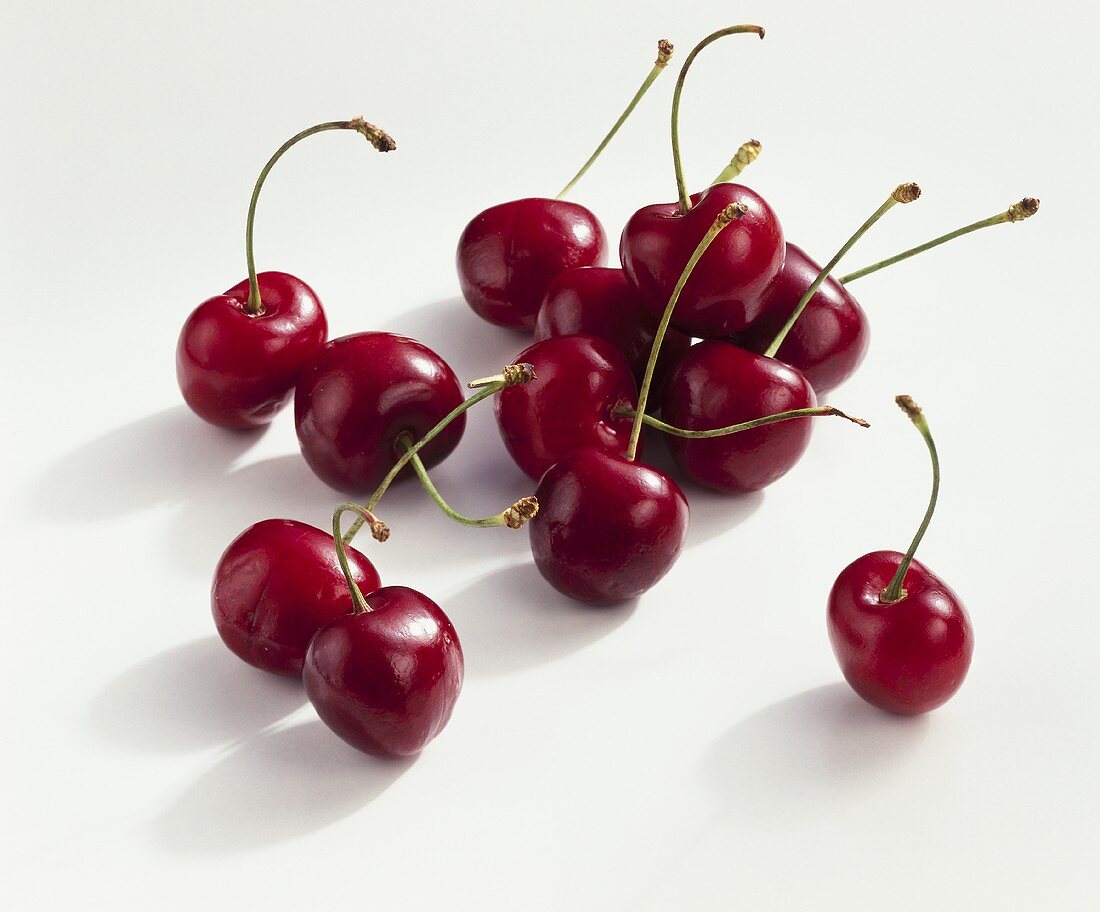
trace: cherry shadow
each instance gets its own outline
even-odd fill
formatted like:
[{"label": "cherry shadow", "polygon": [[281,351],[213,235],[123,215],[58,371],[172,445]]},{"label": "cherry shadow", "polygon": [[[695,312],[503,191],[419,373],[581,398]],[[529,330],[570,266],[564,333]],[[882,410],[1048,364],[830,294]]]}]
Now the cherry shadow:
[{"label": "cherry shadow", "polygon": [[154,837],[166,850],[185,855],[225,855],[280,843],[316,832],[363,809],[388,789],[413,763],[412,759],[388,760],[369,757],[344,744],[318,720],[261,733],[239,743],[192,783],[154,823]]},{"label": "cherry shadow", "polygon": [[48,467],[32,486],[29,499],[39,506],[64,514],[68,521],[91,521],[128,514],[135,510],[167,502],[179,502],[226,472],[260,437],[264,431],[230,431],[211,426],[194,415],[186,406],[180,405],[144,417],[110,431],[82,445]]},{"label": "cherry shadow", "polygon": [[885,713],[864,702],[843,682],[812,689],[774,704],[735,724],[711,746],[703,762],[704,779],[720,801],[721,811],[761,827],[801,826],[809,818],[834,814],[874,796],[876,782],[883,782],[907,761],[929,731],[927,716],[905,717]]},{"label": "cherry shadow", "polygon": [[96,733],[117,745],[136,752],[184,752],[200,750],[233,742],[272,726],[305,704],[306,698],[300,680],[274,675],[252,668],[230,653],[216,635],[188,642],[141,661],[112,679],[90,702],[87,720]]},{"label": "cherry shadow", "polygon": [[553,661],[580,650],[611,633],[629,618],[636,608],[637,599],[614,606],[595,607],[583,605],[557,592],[542,578],[534,564],[528,561],[491,572],[450,596],[445,603],[445,609],[459,630],[468,674],[472,676],[492,676],[506,674]]}]

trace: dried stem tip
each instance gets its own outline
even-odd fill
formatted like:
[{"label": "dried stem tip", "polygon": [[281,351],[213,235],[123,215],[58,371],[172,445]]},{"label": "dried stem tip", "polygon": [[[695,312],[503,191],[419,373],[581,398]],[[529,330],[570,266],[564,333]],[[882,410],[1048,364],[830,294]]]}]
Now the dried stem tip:
[{"label": "dried stem tip", "polygon": [[748,207],[742,203],[732,203],[720,212],[716,220],[716,225],[724,226],[743,217],[748,211]]},{"label": "dried stem tip", "polygon": [[921,408],[909,395],[900,395],[895,398],[896,403],[912,421],[917,418],[923,413]]},{"label": "dried stem tip", "polygon": [[1021,221],[1035,214],[1039,210],[1040,201],[1035,198],[1027,197],[1012,205],[1007,211],[1007,217],[1010,222],[1014,222]]},{"label": "dried stem tip", "polygon": [[503,513],[505,524],[512,529],[519,529],[529,520],[537,515],[539,508],[539,504],[536,496],[528,496],[519,500]]},{"label": "dried stem tip", "polygon": [[893,199],[898,202],[904,204],[912,202],[921,197],[921,188],[916,182],[909,182],[898,186],[894,191],[892,195]]},{"label": "dried stem tip", "polygon": [[657,45],[658,51],[655,66],[664,68],[672,57],[674,46],[668,39],[660,39]]},{"label": "dried stem tip", "polygon": [[864,428],[869,428],[870,426],[869,422],[861,418],[851,416],[834,407],[828,406],[829,410],[828,414],[832,416],[842,417]]},{"label": "dried stem tip", "polygon": [[380,152],[388,152],[396,149],[396,143],[390,135],[378,127],[366,121],[360,116],[352,119],[349,124],[363,136]]},{"label": "dried stem tip", "polygon": [[524,384],[536,379],[536,375],[533,363],[523,363],[509,364],[503,368],[502,375],[505,385],[509,387]]},{"label": "dried stem tip", "polygon": [[390,528],[382,521],[374,518],[369,524],[373,538],[380,542],[385,542],[390,536]]}]

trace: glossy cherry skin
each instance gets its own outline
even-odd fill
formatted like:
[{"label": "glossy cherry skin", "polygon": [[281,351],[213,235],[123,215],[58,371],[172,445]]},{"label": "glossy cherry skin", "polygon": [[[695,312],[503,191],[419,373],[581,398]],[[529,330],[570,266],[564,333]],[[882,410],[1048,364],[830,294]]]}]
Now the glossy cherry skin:
[{"label": "glossy cherry skin", "polygon": [[319,631],[309,646],[303,677],[307,695],[324,723],[351,746],[370,754],[397,757],[415,754],[440,733],[449,720],[463,683],[464,663],[460,642],[452,623],[437,604],[416,590],[392,585],[366,594],[372,611],[338,617]]},{"label": "glossy cherry skin", "polygon": [[579,601],[596,605],[611,604],[637,597],[653,586],[669,571],[681,552],[689,518],[689,505],[678,485],[663,472],[610,453],[588,448],[579,450],[550,468],[541,478],[536,493],[541,509],[528,525],[533,556],[541,575],[560,592]]},{"label": "glossy cherry skin", "polygon": [[[776,353],[778,359],[799,369],[811,383],[819,396],[832,390],[854,373],[865,356],[869,342],[869,328],[865,312],[846,288],[830,276],[813,296]],[[733,336],[734,342],[754,352],[764,352],[792,314],[804,294],[814,282],[821,269],[799,246],[788,244],[783,268],[766,295],[764,313],[752,326]]]},{"label": "glossy cherry skin", "polygon": [[[375,489],[398,457],[397,440],[404,433],[418,440],[465,399],[454,372],[440,356],[419,342],[403,336],[380,332],[367,332],[335,339],[327,343],[300,376],[295,395],[295,422],[301,450],[312,470],[331,487],[354,493]],[[440,462],[457,446],[465,427],[465,416],[459,416],[419,453],[426,466]]]},{"label": "glossy cherry skin", "polygon": [[625,227],[620,240],[620,256],[624,271],[654,315],[662,315],[687,262],[721,211],[732,202],[747,206],[747,212],[719,234],[696,265],[679,298],[671,324],[685,334],[706,338],[725,338],[747,327],[762,313],[764,292],[782,268],[785,246],[778,217],[762,197],[742,185],[722,183],[691,197],[693,205],[686,215],[681,214],[678,203],[650,205],[635,213]]},{"label": "glossy cherry skin", "polygon": [[[216,627],[226,645],[246,662],[265,670],[293,677],[301,674],[308,644],[316,632],[327,623],[351,610],[352,602],[347,583],[340,568],[332,536],[312,526],[292,520],[270,519],[251,525],[229,545],[216,566],[211,593],[211,604]],[[353,576],[364,591],[375,589],[381,584],[373,564],[355,548],[346,549]]]},{"label": "glossy cherry skin", "polygon": [[199,305],[186,320],[179,337],[176,354],[177,379],[185,400],[195,413],[212,424],[237,430],[266,426],[289,399],[302,368],[316,354],[327,338],[327,320],[316,293],[298,278],[282,272],[262,272],[257,277],[264,313],[252,317],[243,310],[250,294],[247,280]]},{"label": "glossy cherry skin", "polygon": [[496,418],[506,447],[516,463],[531,478],[538,480],[547,469],[580,447],[592,447],[607,452],[623,454],[627,451],[632,425],[631,418],[614,416],[613,409],[620,403],[634,408],[637,401],[637,388],[625,359],[611,343],[588,336],[575,335],[550,338],[530,346],[515,359],[516,363],[528,362],[534,366],[536,378],[524,384],[503,389],[496,399]]},{"label": "glossy cherry skin", "polygon": [[487,321],[509,328],[532,330],[548,285],[555,276],[568,268],[601,265],[606,261],[608,249],[606,234],[595,215],[584,206],[568,201],[538,198],[526,198],[494,206],[477,215],[464,229],[459,242],[456,261],[462,293],[473,310]]},{"label": "glossy cherry skin", "polygon": [[[722,427],[789,410],[816,406],[815,390],[800,372],[786,364],[739,348],[729,342],[709,340],[693,345],[666,381],[662,417],[670,425],[690,430],[704,430]],[[802,418],[715,438],[689,439],[668,435],[668,446],[680,470],[693,481],[722,492],[737,493],[759,490],[779,479],[793,467],[808,446],[813,418]]]},{"label": "glossy cherry skin", "polygon": [[[534,336],[536,341],[558,336],[581,334],[603,339],[614,345],[624,356],[640,387],[660,320],[642,302],[640,297],[621,269],[602,267],[567,269],[551,282],[539,311]],[[692,339],[670,328],[664,337],[654,376],[654,391],[659,389],[667,372],[690,346]],[[660,401],[656,392],[651,392],[651,400]]]},{"label": "glossy cherry skin", "polygon": [[961,687],[971,663],[974,637],[970,620],[958,594],[916,559],[909,565],[904,582],[905,598],[892,604],[882,603],[881,592],[887,587],[904,556],[896,551],[877,551],[858,558],[840,573],[829,595],[827,619],[829,638],[845,677],[860,697],[880,708],[899,714],[921,714],[942,705]]}]

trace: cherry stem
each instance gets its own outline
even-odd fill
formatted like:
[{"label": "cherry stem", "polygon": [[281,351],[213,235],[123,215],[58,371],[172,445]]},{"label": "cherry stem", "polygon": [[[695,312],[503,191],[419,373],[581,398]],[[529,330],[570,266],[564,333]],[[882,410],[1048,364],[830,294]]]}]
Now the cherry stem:
[{"label": "cherry stem", "polygon": [[763,40],[764,28],[754,25],[736,25],[719,30],[706,37],[694,47],[682,65],[674,91],[671,113],[671,135],[673,159],[681,213],[686,213],[692,208],[683,174],[680,152],[678,119],[681,94],[686,75],[696,56],[708,45],[725,36],[743,33],[755,33]]},{"label": "cherry stem", "polygon": [[651,70],[624,111],[582,167],[557,195],[556,199],[563,199],[588,170],[604,150],[647,92],[652,84],[665,68],[673,52],[673,44],[666,39],[660,39],[658,43],[658,52],[656,60]]},{"label": "cherry stem", "polygon": [[256,208],[260,192],[270,171],[285,152],[300,141],[317,133],[334,130],[355,130],[365,137],[378,151],[387,152],[396,149],[396,143],[386,132],[367,122],[360,116],[351,120],[321,123],[302,131],[285,142],[272,156],[264,166],[255,184],[249,205],[246,226],[246,252],[249,280],[249,297],[243,309],[250,316],[259,316],[264,312],[259,290],[253,252],[253,232]]},{"label": "cherry stem", "polygon": [[758,157],[762,149],[761,143],[756,140],[752,139],[742,145],[727,165],[711,183],[711,186],[733,180]]},{"label": "cherry stem", "polygon": [[[828,406],[820,406],[786,411],[719,428],[704,430],[690,430],[670,425],[650,415],[644,415],[642,419],[644,424],[671,435],[684,438],[695,439],[714,438],[799,418],[835,416],[843,418],[867,429],[871,425],[863,419],[851,416],[834,407]],[[621,404],[615,410],[615,414],[625,417],[637,417],[635,410]]]},{"label": "cherry stem", "polygon": [[1039,199],[1027,197],[1009,207],[1006,211],[955,230],[915,247],[909,249],[889,258],[870,265],[843,276],[838,280],[842,284],[846,284],[952,240],[983,228],[1006,223],[1020,222],[1036,213],[1039,208]]},{"label": "cherry stem", "polygon": [[887,604],[895,603],[905,598],[907,594],[903,586],[906,573],[914,557],[916,551],[930,523],[936,507],[940,483],[940,468],[936,447],[922,410],[909,396],[899,394],[894,401],[905,412],[924,439],[931,457],[933,480],[930,501],[924,517],[910,546],[889,584],[880,595],[881,600]]},{"label": "cherry stem", "polygon": [[906,183],[898,186],[881,206],[860,227],[848,240],[821,271],[804,294],[788,320],[780,330],[764,353],[764,357],[774,357],[788,334],[814,295],[839,262],[854,245],[881,217],[898,203],[908,203],[918,199],[921,193],[920,187],[915,183]]},{"label": "cherry stem", "polygon": [[[431,480],[426,468],[418,455],[414,454],[410,460],[410,464],[425,490],[444,514],[458,523],[472,527],[485,528],[505,526],[512,529],[518,529],[538,513],[538,500],[533,496],[522,498],[504,511],[485,518],[470,518],[453,509],[443,498]],[[407,450],[412,444],[411,438],[407,435],[398,443]]]},{"label": "cherry stem", "polygon": [[[398,474],[419,452],[460,415],[475,405],[507,387],[525,383],[535,378],[533,366],[527,363],[507,365],[501,374],[472,381],[467,385],[471,388],[480,387],[479,391],[466,399],[450,412],[418,441],[407,448],[384,478],[371,497],[366,507],[367,512],[373,510]],[[344,536],[344,544],[350,543],[367,520],[361,515],[354,521]]]},{"label": "cherry stem", "polygon": [[714,240],[727,226],[744,215],[747,209],[742,203],[731,203],[720,212],[689,258],[679,278],[663,313],[654,338],[639,394],[637,409],[632,428],[626,458],[631,461],[635,459],[647,403],[660,350],[675,308],[681,293],[696,265]]},{"label": "cherry stem", "polygon": [[353,601],[353,613],[359,614],[372,611],[352,574],[346,552],[346,543],[343,539],[341,527],[342,516],[346,512],[356,512],[360,521],[370,523],[375,538],[380,541],[385,541],[389,535],[389,531],[385,524],[365,508],[353,503],[343,503],[334,510],[332,523],[334,540],[339,563],[352,595]]}]

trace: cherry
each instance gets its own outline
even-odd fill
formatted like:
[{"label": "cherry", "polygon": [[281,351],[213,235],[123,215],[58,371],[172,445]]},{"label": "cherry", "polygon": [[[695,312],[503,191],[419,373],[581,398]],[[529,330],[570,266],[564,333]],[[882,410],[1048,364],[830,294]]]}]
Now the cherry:
[{"label": "cherry", "polygon": [[[302,454],[317,476],[336,489],[352,491],[368,490],[379,484],[400,454],[397,441],[405,434],[416,440],[464,401],[457,377],[443,359],[425,345],[407,337],[383,332],[365,332],[329,341],[300,375],[295,394],[295,422]],[[427,466],[441,462],[457,445],[465,429],[465,416],[458,416],[422,451]]]},{"label": "cherry", "polygon": [[551,466],[578,448],[587,447],[621,455],[628,450],[633,421],[614,412],[618,404],[634,405],[637,400],[637,389],[626,360],[610,342],[589,336],[573,335],[550,338],[532,345],[518,356],[517,361],[531,363],[535,377],[530,383],[501,390],[496,402],[497,423],[506,447],[518,466],[536,481]]},{"label": "cherry", "polygon": [[[251,525],[226,548],[215,569],[211,595],[212,610],[217,630],[227,646],[247,663],[267,671],[285,675],[300,675],[309,641],[320,627],[351,609],[351,598],[338,561],[332,536],[312,526],[294,520],[270,519]],[[348,555],[355,581],[369,590],[380,586],[379,577],[372,563],[358,551],[351,550]]]},{"label": "cherry", "polygon": [[[658,320],[643,303],[622,269],[591,267],[563,271],[551,282],[538,313],[534,337],[538,341],[558,336],[587,335],[608,341],[623,354],[639,385],[642,381],[646,364],[656,333]],[[691,344],[691,338],[674,331],[666,334],[656,369],[656,388],[660,388],[664,375]]]},{"label": "cherry", "polygon": [[846,679],[861,697],[876,706],[895,713],[914,714],[930,711],[946,702],[961,686],[970,666],[973,650],[973,633],[969,617],[958,595],[943,581],[913,557],[933,515],[939,488],[939,465],[935,446],[921,409],[907,396],[898,396],[897,401],[922,434],[930,452],[933,469],[932,497],[923,521],[907,553],[879,551],[863,555],[841,571],[829,595],[827,620],[830,641]]},{"label": "cherry", "polygon": [[466,226],[459,240],[456,262],[462,293],[473,310],[484,319],[508,328],[532,330],[547,286],[558,273],[574,267],[599,266],[606,260],[608,246],[605,233],[597,217],[587,207],[563,199],[610,141],[672,56],[672,45],[663,39],[658,45],[658,58],[634,98],[593,154],[555,199],[527,198],[496,205],[480,213]]},{"label": "cherry", "polygon": [[364,752],[385,756],[408,756],[421,751],[448,723],[463,683],[464,663],[460,642],[451,621],[437,604],[415,589],[398,586],[383,587],[363,595],[346,562],[339,517],[347,509],[374,517],[354,504],[343,504],[334,513],[334,536],[353,601],[352,613],[336,618],[316,633],[307,652],[303,678],[308,697],[324,723],[349,744]]},{"label": "cherry", "polygon": [[253,253],[253,228],[258,195],[271,168],[292,145],[316,133],[332,130],[356,130],[381,152],[396,149],[393,139],[361,118],[320,124],[297,134],[281,146],[263,168],[252,193],[246,227],[246,250],[249,278],[220,295],[210,298],[193,311],[182,328],[176,351],[177,378],[186,403],[202,418],[214,424],[238,430],[266,425],[290,398],[297,375],[327,339],[327,320],[316,293],[303,281],[281,271],[256,274]]}]

